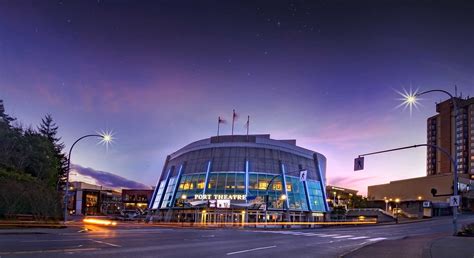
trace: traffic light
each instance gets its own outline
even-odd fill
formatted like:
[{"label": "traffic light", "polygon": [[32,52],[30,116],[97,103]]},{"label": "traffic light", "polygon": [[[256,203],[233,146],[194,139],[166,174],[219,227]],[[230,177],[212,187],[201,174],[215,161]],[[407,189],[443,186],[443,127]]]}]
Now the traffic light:
[{"label": "traffic light", "polygon": [[431,194],[434,196],[436,196],[437,193],[437,189],[436,188],[432,188],[431,190]]}]

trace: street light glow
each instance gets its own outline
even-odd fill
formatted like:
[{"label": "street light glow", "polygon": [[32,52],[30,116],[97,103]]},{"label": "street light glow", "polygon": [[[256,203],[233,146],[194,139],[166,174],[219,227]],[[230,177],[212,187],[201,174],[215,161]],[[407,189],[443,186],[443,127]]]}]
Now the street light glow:
[{"label": "street light glow", "polygon": [[112,136],[114,135],[113,131],[105,130],[107,131],[102,131],[99,133],[98,133],[101,137],[101,139],[99,143],[105,145],[107,150],[108,150],[109,144],[110,146],[113,142],[115,138]]},{"label": "street light glow", "polygon": [[418,88],[414,91],[410,88],[409,92],[405,89],[403,89],[403,92],[397,91],[396,92],[403,98],[400,98],[396,99],[402,101],[402,103],[395,107],[398,108],[403,107],[403,111],[404,110],[408,107],[410,111],[410,115],[412,115],[413,107],[418,108],[418,105],[422,105],[418,102],[420,99],[417,94],[418,94]]}]

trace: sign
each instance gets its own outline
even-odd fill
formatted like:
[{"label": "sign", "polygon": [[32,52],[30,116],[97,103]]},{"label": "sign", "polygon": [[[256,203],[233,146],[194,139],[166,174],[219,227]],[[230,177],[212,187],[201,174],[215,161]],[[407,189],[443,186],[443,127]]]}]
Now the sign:
[{"label": "sign", "polygon": [[216,208],[216,206],[217,200],[209,200],[208,202],[209,208]]},{"label": "sign", "polygon": [[449,200],[450,204],[451,207],[455,207],[459,206],[460,202],[460,196],[458,195],[454,195],[456,196],[451,196]]},{"label": "sign", "polygon": [[217,208],[230,208],[230,200],[217,200]]},{"label": "sign", "polygon": [[431,207],[431,202],[429,201],[424,201],[423,203],[423,207],[426,208],[427,208]]},{"label": "sign", "polygon": [[363,170],[364,168],[364,157],[359,157],[354,159],[354,171],[356,171]]},{"label": "sign", "polygon": [[194,194],[194,199],[203,200],[246,200],[247,198],[247,196],[246,195],[234,194],[196,194],[195,196]]},{"label": "sign", "polygon": [[305,182],[307,178],[307,170],[304,170],[300,171],[300,182]]}]

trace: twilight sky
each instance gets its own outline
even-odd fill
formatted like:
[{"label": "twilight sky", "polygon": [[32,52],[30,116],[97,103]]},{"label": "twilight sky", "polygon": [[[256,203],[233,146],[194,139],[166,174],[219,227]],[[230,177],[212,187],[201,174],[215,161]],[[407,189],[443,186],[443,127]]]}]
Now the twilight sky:
[{"label": "twilight sky", "polygon": [[[323,153],[328,159],[327,177],[330,183],[359,190],[365,195],[368,185],[425,175],[425,149],[408,150],[366,158],[366,171],[353,172],[353,158],[362,153],[426,142],[426,118],[435,114],[435,103],[445,98],[436,94],[424,97],[421,107],[410,116],[409,110],[395,109],[399,102],[395,90],[440,88],[454,92],[454,84],[463,95],[474,95],[474,4],[460,1],[369,1],[92,1],[0,1],[0,99],[4,100],[7,113],[18,118],[26,125],[37,125],[46,113],[50,113],[60,127],[60,134],[68,148],[77,137],[100,130],[111,129],[117,134],[115,144],[107,151],[93,139],[83,140],[75,149],[72,162],[150,185],[154,185],[160,174],[166,155],[193,141],[215,135],[218,115],[230,120],[233,108],[242,116],[236,125],[236,133],[244,133],[245,116],[251,115],[251,133],[270,133],[274,139],[297,139],[297,145]],[[220,128],[223,133],[230,133],[230,123]]]}]

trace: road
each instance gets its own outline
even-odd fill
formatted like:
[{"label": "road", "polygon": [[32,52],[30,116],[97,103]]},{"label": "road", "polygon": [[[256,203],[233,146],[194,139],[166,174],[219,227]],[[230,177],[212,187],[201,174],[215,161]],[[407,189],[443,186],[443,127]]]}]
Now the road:
[{"label": "road", "polygon": [[[310,229],[276,230],[250,229],[204,229],[182,228],[166,228],[146,225],[128,224],[123,224],[113,227],[87,226],[91,231],[84,231],[78,226],[73,226],[66,229],[22,229],[0,230],[0,257],[112,257],[290,257],[337,257],[359,247],[386,240],[401,239],[408,236],[420,236],[434,234],[450,235],[452,230],[451,217],[444,217],[415,223],[367,226],[333,227]],[[464,215],[459,218],[459,224],[474,223],[474,215]]]}]

